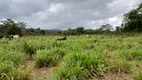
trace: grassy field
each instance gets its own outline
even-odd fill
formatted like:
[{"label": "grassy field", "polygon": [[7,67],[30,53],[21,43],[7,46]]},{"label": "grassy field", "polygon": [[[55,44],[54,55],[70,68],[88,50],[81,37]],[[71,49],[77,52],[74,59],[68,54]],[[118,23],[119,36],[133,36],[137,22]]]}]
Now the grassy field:
[{"label": "grassy field", "polygon": [[109,79],[116,80],[141,80],[142,78],[142,37],[139,33],[139,35],[128,36],[124,35],[92,35],[88,37],[84,35],[80,36],[68,36],[66,41],[56,41],[56,39],[62,37],[60,36],[31,36],[23,37],[18,39],[8,40],[4,39],[0,40],[0,80],[55,80],[107,80],[111,80]]}]

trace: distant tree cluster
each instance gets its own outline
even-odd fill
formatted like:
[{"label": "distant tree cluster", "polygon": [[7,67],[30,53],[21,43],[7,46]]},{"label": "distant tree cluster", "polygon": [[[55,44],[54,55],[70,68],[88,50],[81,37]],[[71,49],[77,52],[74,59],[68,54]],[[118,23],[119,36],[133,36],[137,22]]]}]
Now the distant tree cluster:
[{"label": "distant tree cluster", "polygon": [[40,28],[36,29],[30,28],[26,28],[27,26],[28,25],[24,22],[16,22],[11,19],[9,19],[1,21],[0,28],[0,35],[21,35],[19,36],[26,35],[44,35],[45,34],[44,30],[40,30]]},{"label": "distant tree cluster", "polygon": [[21,30],[25,28],[26,26],[27,25],[23,22],[20,22],[16,23],[11,19],[6,19],[8,20],[1,21],[0,28],[0,34],[3,35],[11,35],[9,34],[13,35],[17,34],[22,35]]},{"label": "distant tree cluster", "polygon": [[92,30],[94,29],[84,29],[83,27],[79,27],[75,29],[68,28],[70,29],[67,30],[63,32],[66,33],[68,35],[75,35],[88,34],[106,34],[113,33],[112,29],[112,25],[108,24],[104,25],[103,25],[98,29]]}]

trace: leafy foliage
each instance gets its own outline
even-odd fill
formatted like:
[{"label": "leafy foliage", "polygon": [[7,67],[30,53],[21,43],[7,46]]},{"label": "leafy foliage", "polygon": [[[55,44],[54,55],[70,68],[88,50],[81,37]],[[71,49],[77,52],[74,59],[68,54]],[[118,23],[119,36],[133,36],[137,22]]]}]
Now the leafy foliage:
[{"label": "leafy foliage", "polygon": [[129,32],[133,31],[134,32],[141,32],[142,30],[142,2],[137,9],[134,9],[129,12],[128,13],[124,15],[124,20],[123,25],[124,23],[123,28],[124,26],[124,31]]}]

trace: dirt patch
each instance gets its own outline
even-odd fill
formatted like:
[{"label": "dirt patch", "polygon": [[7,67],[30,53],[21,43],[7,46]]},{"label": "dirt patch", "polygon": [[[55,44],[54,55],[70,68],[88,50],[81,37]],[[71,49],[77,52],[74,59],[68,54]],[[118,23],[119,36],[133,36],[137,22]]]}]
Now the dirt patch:
[{"label": "dirt patch", "polygon": [[37,68],[36,69],[34,60],[27,60],[23,63],[25,63],[25,66],[29,67],[33,70],[31,70],[31,74],[29,75],[29,79],[33,80],[34,79],[39,80],[43,78],[51,76],[52,72],[52,68]]},{"label": "dirt patch", "polygon": [[30,78],[37,79],[44,78],[50,76],[51,76],[52,69],[46,68],[33,68],[33,70],[30,76],[32,77]]},{"label": "dirt patch", "polygon": [[88,80],[133,80],[131,74],[127,74],[123,72],[119,72],[115,73],[113,72],[109,72],[105,74],[104,75],[104,76],[98,77],[94,77],[91,79]]}]

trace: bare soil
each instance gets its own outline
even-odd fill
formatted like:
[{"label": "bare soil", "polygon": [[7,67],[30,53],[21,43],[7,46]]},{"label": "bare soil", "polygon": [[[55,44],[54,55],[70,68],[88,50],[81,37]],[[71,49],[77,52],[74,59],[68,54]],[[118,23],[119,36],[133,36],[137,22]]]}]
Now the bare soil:
[{"label": "bare soil", "polygon": [[29,79],[34,80],[32,79],[36,80],[40,80],[47,77],[51,76],[52,72],[52,68],[36,68],[35,65],[34,60],[27,60],[26,59],[25,64],[27,67],[31,67],[32,69],[32,70],[29,76]]},{"label": "bare soil", "polygon": [[88,80],[133,80],[131,74],[126,73],[122,72],[114,72],[116,73],[112,72],[107,72],[109,73],[104,74],[104,76],[100,77],[94,77],[91,79]]},{"label": "bare soil", "polygon": [[[47,67],[43,68],[36,68],[35,65],[34,60],[26,60],[25,63],[25,65],[32,68],[32,71],[30,75],[29,76],[30,79],[33,80],[39,80],[43,79],[47,77],[50,77],[52,74],[52,69],[55,67],[51,68],[45,68]],[[133,80],[131,74],[126,73],[122,72],[108,72],[106,73],[102,76],[97,77],[93,77],[90,79],[87,80]],[[58,67],[58,66],[59,65],[55,66]]]}]

